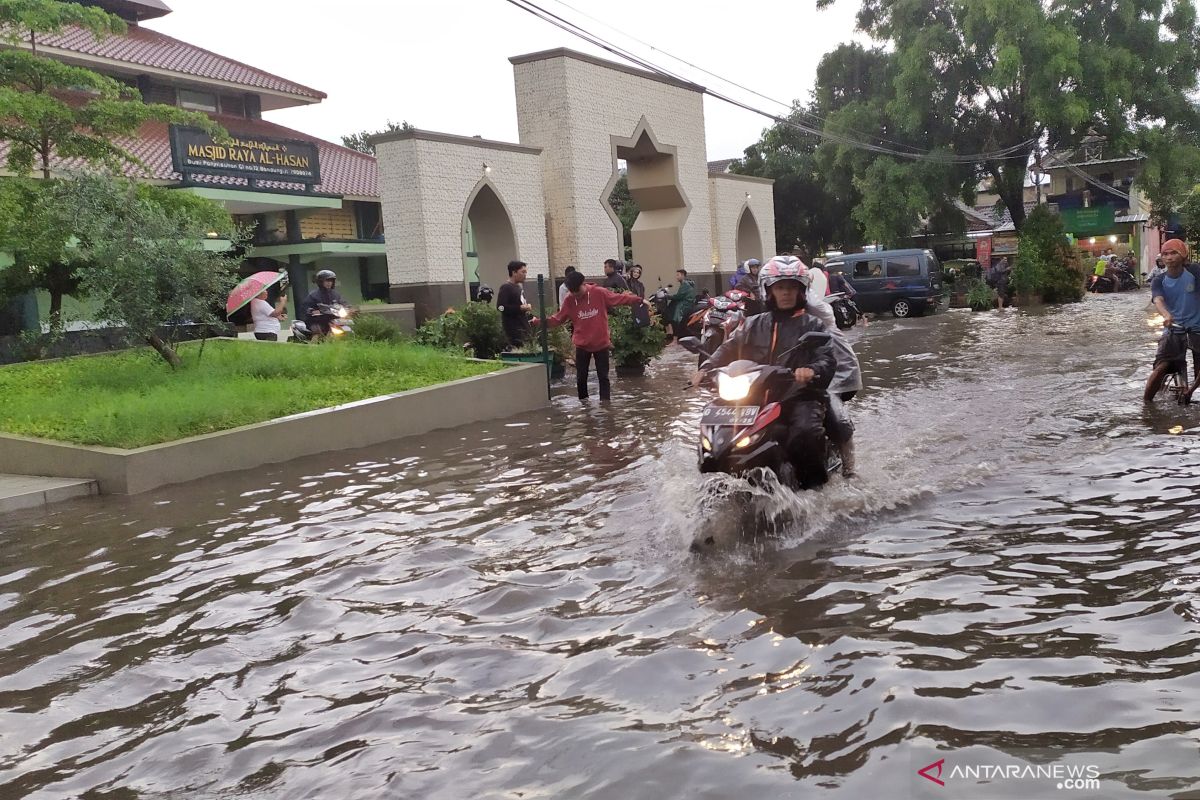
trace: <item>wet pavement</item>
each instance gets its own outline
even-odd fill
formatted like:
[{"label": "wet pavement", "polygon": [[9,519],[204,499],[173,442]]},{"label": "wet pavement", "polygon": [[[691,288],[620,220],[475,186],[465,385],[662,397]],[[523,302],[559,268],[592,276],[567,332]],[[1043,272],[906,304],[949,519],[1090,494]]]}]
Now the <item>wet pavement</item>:
[{"label": "wet pavement", "polygon": [[[550,411],[127,497],[104,497],[4,515],[0,536],[0,798],[704,798],[897,797],[1200,797],[1200,438],[1200,407],[1142,406],[1139,394],[1154,349],[1144,294],[1091,297],[1076,306],[1033,312],[951,312],[913,320],[882,319],[852,333],[870,387],[854,404],[861,477],[781,502],[790,520],[776,539],[701,559],[686,553],[697,528],[725,524],[694,464],[693,438],[703,396],[682,389],[692,360],[676,350],[647,379],[615,382],[613,409],[582,408],[566,393]],[[1045,773],[976,782],[953,768],[1016,764],[1043,766]],[[1053,765],[1090,766],[1099,783],[1086,790],[1058,790]],[[916,773],[942,758],[944,788]]]}]

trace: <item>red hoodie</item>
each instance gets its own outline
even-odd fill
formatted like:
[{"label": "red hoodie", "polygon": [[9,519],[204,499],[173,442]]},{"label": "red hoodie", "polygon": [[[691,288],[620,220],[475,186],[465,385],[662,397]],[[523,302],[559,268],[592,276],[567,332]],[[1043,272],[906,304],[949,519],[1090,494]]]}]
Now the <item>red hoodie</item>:
[{"label": "red hoodie", "polygon": [[643,299],[634,294],[617,294],[595,285],[586,284],[583,299],[577,299],[575,295],[568,292],[559,311],[544,320],[550,329],[570,320],[573,324],[573,342],[575,346],[589,352],[599,352],[612,348],[608,325],[608,309],[622,305],[634,306],[643,303]]}]

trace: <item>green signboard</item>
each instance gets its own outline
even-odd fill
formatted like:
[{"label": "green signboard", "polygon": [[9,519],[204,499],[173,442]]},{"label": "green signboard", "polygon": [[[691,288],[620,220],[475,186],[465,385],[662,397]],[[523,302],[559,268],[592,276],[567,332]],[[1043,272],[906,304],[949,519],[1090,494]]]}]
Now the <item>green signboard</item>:
[{"label": "green signboard", "polygon": [[1062,210],[1060,214],[1066,232],[1073,234],[1077,237],[1110,234],[1114,226],[1115,212],[1113,206],[1099,206],[1095,207]]}]

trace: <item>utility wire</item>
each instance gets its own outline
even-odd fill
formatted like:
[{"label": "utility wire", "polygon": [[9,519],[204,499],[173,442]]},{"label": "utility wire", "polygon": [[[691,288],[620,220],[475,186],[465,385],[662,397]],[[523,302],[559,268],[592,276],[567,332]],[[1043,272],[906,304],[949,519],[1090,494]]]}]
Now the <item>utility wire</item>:
[{"label": "utility wire", "polygon": [[[905,152],[862,141],[804,124],[752,106],[723,94],[692,83],[702,92],[714,98],[772,120],[778,124],[786,125],[810,134],[852,147],[901,158],[938,163],[974,163],[987,160],[1028,159],[1028,154],[1018,152],[1035,143],[1036,138],[1000,150],[974,154],[945,154],[929,152]],[[654,74],[689,83],[687,78],[655,64],[541,7],[529,0],[505,0],[510,4],[616,56],[631,62]],[[719,76],[714,76],[723,81],[735,85]]]},{"label": "utility wire", "polygon": [[[796,104],[785,102],[761,93],[751,88],[731,80],[659,48],[580,10],[561,0],[552,0],[557,4],[599,24],[653,51],[661,54],[674,61],[678,62],[731,86],[813,120],[822,125],[827,124],[827,119]],[[911,150],[917,153],[925,152],[919,147],[887,138],[883,136],[847,128],[847,132]]]}]

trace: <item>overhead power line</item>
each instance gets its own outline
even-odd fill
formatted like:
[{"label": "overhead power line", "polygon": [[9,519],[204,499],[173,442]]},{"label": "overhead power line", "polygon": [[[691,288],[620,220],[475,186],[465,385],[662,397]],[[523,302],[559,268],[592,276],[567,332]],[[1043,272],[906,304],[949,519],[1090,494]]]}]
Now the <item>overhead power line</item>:
[{"label": "overhead power line", "polygon": [[[822,125],[826,124],[827,120],[819,115],[800,106],[771,97],[724,77],[642,40],[576,8],[561,0],[552,0],[557,4],[599,24],[653,51],[661,54],[674,61],[678,62],[731,86],[784,108],[802,115]],[[921,153],[925,152],[919,147],[887,138],[880,135],[847,128],[847,132]]]},{"label": "overhead power line", "polygon": [[[701,87],[706,95],[812,135],[854,148],[907,159],[937,163],[976,163],[980,161],[1015,159],[1028,160],[1026,149],[1037,141],[1036,137],[1016,145],[998,150],[972,154],[937,153],[930,151],[907,152],[866,142],[799,122],[755,107],[711,89]],[[687,78],[647,60],[528,0],[504,0],[510,4],[601,49],[657,75],[688,83],[695,83]],[[739,85],[712,73],[701,70],[733,86]]]}]

